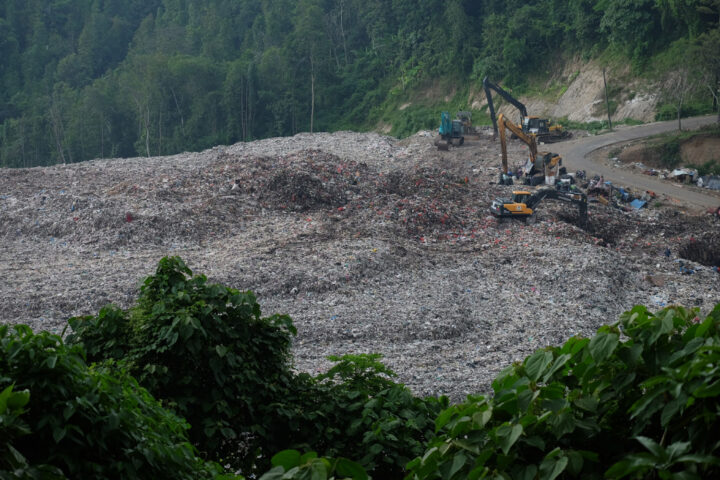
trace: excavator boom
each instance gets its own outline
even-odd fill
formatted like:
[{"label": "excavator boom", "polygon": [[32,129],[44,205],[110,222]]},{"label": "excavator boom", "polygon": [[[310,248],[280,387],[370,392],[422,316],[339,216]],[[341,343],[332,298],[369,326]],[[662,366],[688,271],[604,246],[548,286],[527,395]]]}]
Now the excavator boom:
[{"label": "excavator boom", "polygon": [[528,218],[533,216],[540,203],[545,199],[552,199],[577,205],[579,217],[579,222],[581,226],[587,225],[588,218],[587,197],[585,193],[579,191],[567,192],[560,191],[552,188],[545,188],[532,193],[528,191],[513,191],[513,198],[499,198],[494,201],[490,208],[490,212],[495,216],[500,218],[511,217],[515,217]]},{"label": "excavator boom", "polygon": [[528,115],[528,111],[524,104],[519,101],[500,86],[490,81],[486,76],[483,80],[483,86],[487,100],[489,113],[493,124],[494,132],[493,139],[497,138],[499,119],[496,115],[491,90],[495,90],[500,96],[519,110],[520,116],[519,126],[526,135],[532,135],[537,137],[538,141],[546,143],[551,143],[569,138],[571,133],[563,129],[561,125],[553,125],[551,121],[547,119]]},{"label": "excavator boom", "polygon": [[499,127],[501,145],[502,159],[502,172],[507,175],[508,173],[507,150],[507,142],[505,129],[507,128],[526,144],[527,144],[530,150],[530,159],[534,165],[538,153],[537,148],[537,144],[534,136],[525,134],[518,126],[505,118],[503,114],[498,114],[497,123]]},{"label": "excavator boom", "polygon": [[507,184],[508,167],[507,152],[507,141],[505,129],[509,130],[528,146],[530,151],[529,154],[530,166],[526,169],[525,173],[529,175],[534,175],[534,173],[541,172],[547,177],[554,176],[557,168],[562,164],[562,159],[558,154],[549,152],[538,152],[536,139],[535,135],[525,133],[521,128],[505,118],[503,114],[499,114],[497,120],[500,134],[502,165],[502,173],[500,181],[501,184]]},{"label": "excavator boom", "polygon": [[525,105],[520,102],[499,86],[489,80],[487,76],[483,80],[483,86],[487,99],[490,116],[493,123],[494,133],[494,137],[497,137],[498,131],[499,116],[496,120],[496,115],[492,98],[491,89],[496,91],[500,96],[513,105],[519,110],[521,117],[521,121],[529,115],[525,106]]}]

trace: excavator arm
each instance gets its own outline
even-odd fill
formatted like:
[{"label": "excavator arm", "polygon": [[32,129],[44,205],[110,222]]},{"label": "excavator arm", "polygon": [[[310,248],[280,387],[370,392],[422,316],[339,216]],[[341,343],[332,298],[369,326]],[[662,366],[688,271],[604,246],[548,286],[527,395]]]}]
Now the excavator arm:
[{"label": "excavator arm", "polygon": [[490,208],[490,213],[499,218],[518,217],[520,218],[533,219],[538,205],[545,199],[552,199],[573,204],[578,207],[579,217],[579,223],[581,227],[586,227],[588,220],[587,195],[580,191],[561,191],[550,188],[545,188],[532,193],[529,191],[518,190],[513,192],[512,198],[497,198],[492,204]]},{"label": "excavator arm", "polygon": [[483,86],[487,99],[490,116],[493,123],[494,133],[494,138],[497,137],[498,131],[499,116],[496,120],[496,115],[492,98],[491,89],[496,91],[500,95],[507,101],[516,107],[520,112],[521,116],[521,120],[528,116],[527,110],[524,104],[523,104],[513,97],[506,91],[499,86],[489,80],[486,76],[483,80]]},{"label": "excavator arm", "polygon": [[507,145],[506,128],[514,134],[529,147],[530,152],[529,154],[531,165],[535,167],[535,171],[542,172],[547,176],[553,175],[556,170],[562,163],[562,159],[558,154],[547,152],[538,152],[536,139],[535,135],[526,133],[518,126],[505,118],[503,114],[499,114],[497,120],[499,128],[502,159],[502,171],[503,175],[508,175]]},{"label": "excavator arm", "polygon": [[502,159],[502,170],[503,174],[508,174],[507,149],[507,141],[505,129],[509,130],[513,133],[529,147],[530,151],[530,158],[534,165],[538,154],[536,141],[534,136],[525,134],[518,126],[505,118],[503,114],[498,114],[497,123],[499,127],[501,145]]},{"label": "excavator arm", "polygon": [[574,204],[578,207],[580,221],[583,226],[587,221],[587,197],[585,193],[577,191],[573,192],[565,192],[554,189],[545,188],[538,191],[527,199],[526,205],[533,210],[546,198]]}]

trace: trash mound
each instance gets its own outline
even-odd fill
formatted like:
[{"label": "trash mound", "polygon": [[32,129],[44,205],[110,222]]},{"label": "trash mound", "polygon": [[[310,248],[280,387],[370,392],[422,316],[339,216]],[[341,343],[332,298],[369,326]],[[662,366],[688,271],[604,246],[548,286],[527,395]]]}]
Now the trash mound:
[{"label": "trash mound", "polygon": [[[562,202],[543,201],[533,224],[516,219],[502,223],[488,212],[492,199],[509,196],[510,188],[498,184],[499,146],[487,134],[446,152],[438,152],[429,133],[398,141],[381,135],[338,132],[270,139],[166,157],[102,160],[71,165],[3,171],[0,177],[0,269],[11,281],[0,283],[0,321],[60,332],[70,316],[93,314],[109,302],[128,308],[136,299],[139,281],[151,273],[161,256],[178,255],[211,281],[256,292],[265,314],[288,313],[299,330],[293,349],[297,369],[316,374],[329,366],[327,355],[378,352],[406,385],[419,395],[447,394],[456,400],[470,393],[487,391],[489,382],[505,365],[547,345],[563,343],[571,335],[588,335],[636,303],[660,307],[672,303],[705,307],[717,300],[718,271],[702,266],[717,261],[718,220],[713,217],[691,217],[671,207],[626,210],[590,203],[588,227],[581,228],[576,207]],[[524,159],[526,146],[510,141],[509,156]],[[686,259],[678,271],[678,253]]]},{"label": "trash mound", "polygon": [[680,247],[678,253],[681,258],[699,263],[699,264],[712,267],[715,266],[720,266],[720,237],[715,233],[705,233],[698,237],[692,237],[682,245]]}]

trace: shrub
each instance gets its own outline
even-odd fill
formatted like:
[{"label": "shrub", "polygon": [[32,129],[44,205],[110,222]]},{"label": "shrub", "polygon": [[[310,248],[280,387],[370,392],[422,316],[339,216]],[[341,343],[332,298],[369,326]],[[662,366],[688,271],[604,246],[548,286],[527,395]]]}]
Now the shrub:
[{"label": "shrub", "polygon": [[325,374],[318,377],[318,389],[326,388],[320,398],[325,398],[323,415],[333,429],[324,433],[324,441],[318,443],[328,455],[357,459],[375,479],[397,479],[404,475],[404,467],[408,461],[423,452],[428,441],[434,437],[434,419],[448,404],[447,398],[417,398],[403,385],[394,383],[390,378],[396,374],[379,362],[381,355],[348,355],[329,358],[338,363]]},{"label": "shrub", "polygon": [[698,172],[698,176],[715,175],[720,174],[720,160],[714,159],[714,158],[706,161],[702,164],[696,167]]},{"label": "shrub", "polygon": [[362,466],[345,458],[334,458],[318,457],[316,452],[311,451],[303,454],[296,450],[285,450],[274,455],[271,461],[273,468],[260,477],[260,480],[303,480],[307,479],[318,480],[332,480],[336,478],[350,478],[354,480],[365,480],[369,478]]},{"label": "shrub", "polygon": [[213,478],[223,472],[219,467],[201,460],[187,440],[188,424],[164,408],[132,378],[112,364],[88,367],[83,358],[84,352],[79,346],[66,346],[60,337],[46,332],[35,334],[26,326],[0,326],[0,433],[0,478],[76,478],[111,479],[120,478],[177,479]]},{"label": "shrub", "polygon": [[433,436],[434,418],[447,404],[447,399],[422,399],[414,397],[407,388],[392,381],[393,372],[379,362],[379,355],[352,355],[332,358],[338,363],[328,373],[317,378],[292,372],[289,357],[290,340],[295,330],[289,317],[280,315],[262,318],[260,308],[251,292],[241,292],[224,286],[208,284],[204,275],[194,276],[180,258],[161,259],[155,274],[145,280],[137,306],[129,311],[105,306],[96,317],[72,318],[68,342],[82,344],[93,361],[122,358],[132,374],[157,397],[166,401],[191,423],[190,438],[208,457],[230,463],[248,473],[265,469],[272,453],[291,447],[321,452],[325,455],[359,459],[375,478],[399,478],[408,460],[421,453],[427,440]]},{"label": "shrub", "polygon": [[493,382],[494,397],[469,396],[466,402],[446,409],[436,420],[437,437],[431,441],[423,455],[410,462],[408,479],[460,479],[485,477],[533,479],[576,478],[719,478],[720,460],[716,455],[720,442],[720,419],[718,415],[720,388],[720,303],[704,321],[699,319],[697,310],[670,307],[653,314],[641,305],[622,315],[619,322],[601,328],[593,339],[571,338],[560,348],[552,347],[537,351],[522,362],[508,367]]},{"label": "shrub", "polygon": [[173,257],[160,260],[155,274],[145,280],[136,307],[126,313],[112,306],[102,309],[97,317],[76,317],[68,321],[73,331],[68,337],[68,343],[84,345],[93,361],[123,358],[130,372],[157,397],[167,401],[193,425],[190,436],[195,445],[213,458],[237,464],[257,448],[279,449],[274,442],[277,438],[293,438],[288,432],[271,432],[271,426],[277,425],[271,406],[287,393],[292,376],[288,362],[290,339],[296,332],[289,317],[280,315],[262,318],[260,308],[253,294],[215,284],[208,284],[205,275],[194,275],[179,257]]}]

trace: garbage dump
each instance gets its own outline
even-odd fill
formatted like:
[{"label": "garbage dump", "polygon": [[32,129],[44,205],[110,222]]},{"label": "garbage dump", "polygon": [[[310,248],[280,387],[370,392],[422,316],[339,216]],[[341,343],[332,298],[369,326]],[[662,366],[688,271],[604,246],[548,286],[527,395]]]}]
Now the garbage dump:
[{"label": "garbage dump", "polygon": [[[293,348],[297,369],[315,374],[330,366],[326,355],[378,352],[416,394],[449,394],[455,401],[470,393],[489,391],[489,383],[503,366],[547,345],[559,345],[572,335],[590,335],[636,303],[658,308],[672,302],[708,310],[718,298],[718,219],[711,215],[694,215],[660,195],[638,210],[623,201],[618,189],[594,180],[595,196],[613,200],[589,203],[589,227],[579,228],[576,208],[556,202],[542,203],[535,223],[500,222],[487,212],[492,199],[507,195],[509,187],[497,184],[499,156],[488,132],[479,131],[478,139],[468,140],[462,148],[438,151],[433,144],[434,132],[421,132],[402,141],[372,133],[317,133],[218,147],[202,152],[163,157],[97,160],[78,164],[3,171],[0,177],[0,270],[9,281],[0,282],[0,321],[60,332],[70,316],[95,313],[108,302],[127,308],[136,300],[140,281],[152,272],[161,256],[180,255],[195,272],[207,275],[210,281],[255,291],[265,314],[289,313],[299,330]],[[571,172],[579,188],[595,175]],[[523,157],[522,146],[509,142],[511,159]],[[678,258],[695,273],[685,276],[678,270]],[[622,186],[630,198],[645,195]]]}]

